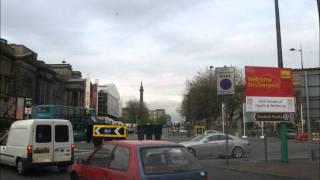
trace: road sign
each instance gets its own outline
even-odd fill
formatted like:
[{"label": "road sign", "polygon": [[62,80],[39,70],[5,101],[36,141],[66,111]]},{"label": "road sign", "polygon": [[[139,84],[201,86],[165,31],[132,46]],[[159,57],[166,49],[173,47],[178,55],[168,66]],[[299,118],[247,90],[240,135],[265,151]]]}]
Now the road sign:
[{"label": "road sign", "polygon": [[217,94],[234,94],[234,68],[230,67],[217,67],[215,70],[216,75],[217,79]]},{"label": "road sign", "polygon": [[31,108],[33,104],[32,103],[32,98],[25,98],[25,107],[27,108]]},{"label": "road sign", "polygon": [[25,114],[30,115],[32,111],[32,107],[33,103],[32,102],[32,98],[25,98]]},{"label": "road sign", "polygon": [[127,136],[127,126],[123,125],[94,125],[93,128],[93,137],[107,137],[122,138],[126,138]]},{"label": "road sign", "polygon": [[291,119],[290,113],[255,113],[253,117],[255,119],[253,120],[260,121],[273,121],[271,122],[276,121],[290,121]]}]

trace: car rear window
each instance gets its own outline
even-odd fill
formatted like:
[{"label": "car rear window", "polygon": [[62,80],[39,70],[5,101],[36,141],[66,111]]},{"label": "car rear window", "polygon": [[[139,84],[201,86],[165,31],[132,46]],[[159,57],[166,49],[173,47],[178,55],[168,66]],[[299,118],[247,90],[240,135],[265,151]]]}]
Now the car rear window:
[{"label": "car rear window", "polygon": [[51,126],[49,125],[37,125],[36,130],[36,142],[40,143],[44,143],[51,142]]},{"label": "car rear window", "polygon": [[147,175],[162,174],[182,172],[193,170],[197,170],[202,169],[201,167],[194,157],[183,147],[148,147],[144,148],[141,148],[140,152],[141,154],[144,173]]},{"label": "car rear window", "polygon": [[69,135],[68,126],[66,125],[56,125],[55,128],[55,141],[58,142],[68,142],[69,140]]}]

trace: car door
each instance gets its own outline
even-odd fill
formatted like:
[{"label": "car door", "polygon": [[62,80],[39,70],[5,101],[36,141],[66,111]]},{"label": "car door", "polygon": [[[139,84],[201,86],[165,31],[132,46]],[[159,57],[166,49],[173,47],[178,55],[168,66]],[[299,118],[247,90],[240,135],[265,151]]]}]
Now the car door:
[{"label": "car door", "polygon": [[214,156],[218,155],[219,150],[220,151],[219,147],[220,149],[220,144],[221,142],[219,140],[219,136],[214,134],[212,135],[207,137],[206,141],[205,145],[206,143],[206,151],[207,151],[206,153],[210,156]]},{"label": "car door", "polygon": [[0,143],[0,163],[5,164],[9,163],[8,162],[8,155],[6,151],[7,151],[7,146],[6,146],[7,144],[8,134],[7,134],[1,138]]},{"label": "car door", "polygon": [[53,121],[54,132],[54,136],[53,147],[54,145],[53,152],[53,160],[54,162],[69,161],[71,160],[72,152],[71,154],[71,149],[72,139],[70,139],[70,134],[72,131],[72,130],[71,126],[68,126],[68,123],[64,122]]},{"label": "car door", "polygon": [[79,173],[80,179],[89,180],[107,180],[109,179],[109,175],[108,166],[111,160],[111,156],[115,148],[115,145],[111,144],[105,144],[101,146],[100,147],[100,148],[90,155],[86,161],[86,163],[82,165],[81,172]]},{"label": "car door", "polygon": [[214,138],[217,136],[214,135],[210,135],[212,136],[208,136],[202,139],[199,143],[199,144],[196,145],[196,153],[198,157],[205,157],[212,156],[212,152],[213,153],[216,142]]},{"label": "car door", "polygon": [[34,127],[35,131],[33,138],[33,162],[37,163],[52,162],[53,160],[53,143],[52,141],[54,140],[53,136],[52,121],[48,120],[47,122],[43,121],[40,122],[42,123],[35,123]]},{"label": "car door", "polygon": [[121,180],[127,180],[132,179],[134,175],[129,172],[130,151],[129,147],[121,146],[117,146],[114,151],[112,155],[112,159],[109,164],[108,167],[109,174],[108,179],[109,180],[116,180],[114,179]]}]

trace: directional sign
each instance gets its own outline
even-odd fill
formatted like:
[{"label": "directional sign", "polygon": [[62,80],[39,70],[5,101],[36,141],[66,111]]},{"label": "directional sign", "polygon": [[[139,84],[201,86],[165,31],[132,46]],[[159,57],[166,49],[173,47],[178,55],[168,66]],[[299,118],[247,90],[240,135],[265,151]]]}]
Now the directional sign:
[{"label": "directional sign", "polygon": [[123,125],[94,125],[93,128],[93,137],[106,137],[125,138],[127,137],[127,126]]},{"label": "directional sign", "polygon": [[215,70],[216,75],[217,79],[217,94],[234,94],[234,68],[230,67],[217,67]]},{"label": "directional sign", "polygon": [[291,119],[290,113],[255,113],[253,117],[255,119],[253,120],[260,121],[290,121]]}]

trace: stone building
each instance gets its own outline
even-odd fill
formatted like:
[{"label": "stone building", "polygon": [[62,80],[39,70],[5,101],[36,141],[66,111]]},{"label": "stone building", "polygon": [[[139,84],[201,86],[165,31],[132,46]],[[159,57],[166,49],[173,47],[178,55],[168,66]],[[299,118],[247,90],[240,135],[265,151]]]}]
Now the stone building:
[{"label": "stone building", "polygon": [[43,61],[37,59],[37,54],[23,45],[12,44],[8,44],[6,40],[0,38],[0,119],[15,119],[16,107],[16,101],[17,97],[31,98],[34,105],[43,104],[55,104],[72,106],[83,107],[84,105],[84,97],[85,79],[82,79],[80,71],[72,71],[71,65],[67,64],[47,64]]},{"label": "stone building", "polygon": [[34,99],[36,96],[35,92],[36,88],[37,66],[37,54],[26,47],[24,45],[8,44],[6,40],[1,39],[1,45],[0,62],[1,66],[0,74],[1,78],[0,83],[1,96],[0,101],[1,106],[0,111],[0,118],[8,117],[12,119],[15,114],[15,108],[8,107],[9,99],[19,97],[23,97],[30,98]]}]

